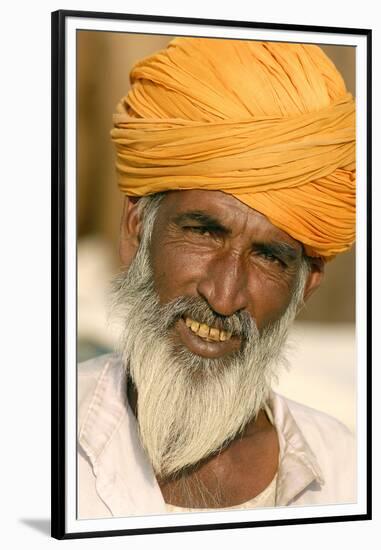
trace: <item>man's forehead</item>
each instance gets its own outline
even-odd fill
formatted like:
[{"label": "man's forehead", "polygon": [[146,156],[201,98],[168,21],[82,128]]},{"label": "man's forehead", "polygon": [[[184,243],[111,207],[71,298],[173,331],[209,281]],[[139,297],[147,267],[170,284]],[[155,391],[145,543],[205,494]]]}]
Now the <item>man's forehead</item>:
[{"label": "man's forehead", "polygon": [[236,198],[221,191],[186,190],[167,192],[163,200],[163,214],[168,221],[181,220],[186,221],[187,216],[195,221],[198,219],[200,223],[210,221],[215,221],[225,228],[234,232],[246,230],[266,240],[284,242],[291,245],[296,249],[302,249],[301,243],[276,226],[264,215],[243,203]]}]

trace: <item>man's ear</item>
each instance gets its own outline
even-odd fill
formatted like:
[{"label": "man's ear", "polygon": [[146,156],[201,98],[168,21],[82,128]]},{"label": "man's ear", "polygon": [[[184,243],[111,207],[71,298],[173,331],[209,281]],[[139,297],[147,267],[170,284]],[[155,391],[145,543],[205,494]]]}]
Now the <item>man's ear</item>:
[{"label": "man's ear", "polygon": [[309,257],[308,260],[309,262],[310,272],[307,279],[304,291],[304,302],[306,302],[311,295],[320,285],[322,281],[324,276],[325,262],[320,258]]},{"label": "man's ear", "polygon": [[123,266],[128,267],[131,263],[136,253],[139,246],[140,240],[141,221],[138,206],[138,202],[125,196],[123,211],[121,221],[120,232],[119,255]]}]

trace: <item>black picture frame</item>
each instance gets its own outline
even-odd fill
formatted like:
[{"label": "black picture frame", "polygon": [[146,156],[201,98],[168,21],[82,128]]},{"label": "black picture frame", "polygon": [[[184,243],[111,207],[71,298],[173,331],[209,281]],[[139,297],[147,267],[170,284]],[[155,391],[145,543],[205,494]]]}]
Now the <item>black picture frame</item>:
[{"label": "black picture frame", "polygon": [[[364,520],[372,518],[371,457],[372,451],[371,430],[371,274],[372,270],[371,225],[371,142],[372,128],[371,107],[372,101],[371,92],[372,34],[370,29],[347,28],[265,23],[257,22],[170,17],[147,15],[59,10],[52,13],[51,67],[52,71],[52,147],[51,151],[52,205],[52,314],[51,318],[52,350],[52,367],[51,432],[52,440],[51,455],[52,463],[51,486],[51,533],[54,538],[61,539],[147,534],[152,533],[187,532],[207,530],[240,528]],[[331,35],[360,37],[365,40],[366,58],[366,107],[364,105],[366,134],[366,186],[367,190],[366,209],[366,355],[366,425],[366,499],[361,513],[323,517],[313,516],[283,519],[210,524],[151,527],[127,529],[108,529],[73,531],[68,528],[66,503],[67,489],[67,378],[68,360],[67,313],[68,285],[76,286],[76,280],[67,278],[67,166],[66,131],[68,122],[66,89],[67,67],[67,21],[72,19],[98,21],[102,29],[101,21],[121,21],[191,25],[201,28],[207,27],[298,32],[327,33]],[[70,365],[70,369],[75,369],[76,365]]]}]

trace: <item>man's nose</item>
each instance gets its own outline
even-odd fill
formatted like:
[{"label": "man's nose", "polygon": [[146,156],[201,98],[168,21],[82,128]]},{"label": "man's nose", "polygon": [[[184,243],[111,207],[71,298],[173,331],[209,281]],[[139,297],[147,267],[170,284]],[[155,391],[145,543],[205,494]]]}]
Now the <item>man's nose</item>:
[{"label": "man's nose", "polygon": [[233,314],[248,307],[248,275],[244,260],[240,255],[229,252],[219,253],[219,255],[209,262],[201,279],[198,284],[198,292],[208,303],[215,312],[221,315],[228,316]]}]

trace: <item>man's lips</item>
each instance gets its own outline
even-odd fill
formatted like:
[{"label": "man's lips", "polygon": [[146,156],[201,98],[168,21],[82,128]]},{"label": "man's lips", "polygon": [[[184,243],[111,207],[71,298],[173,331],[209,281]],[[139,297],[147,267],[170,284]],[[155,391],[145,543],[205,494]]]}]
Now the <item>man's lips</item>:
[{"label": "man's lips", "polygon": [[[217,358],[240,350],[241,340],[238,336],[232,336],[225,331],[212,330],[208,330],[202,325],[198,327],[191,327],[189,319],[185,319],[181,318],[175,323],[174,330],[183,344],[194,354],[207,358]],[[197,328],[197,332],[193,331]]]}]

